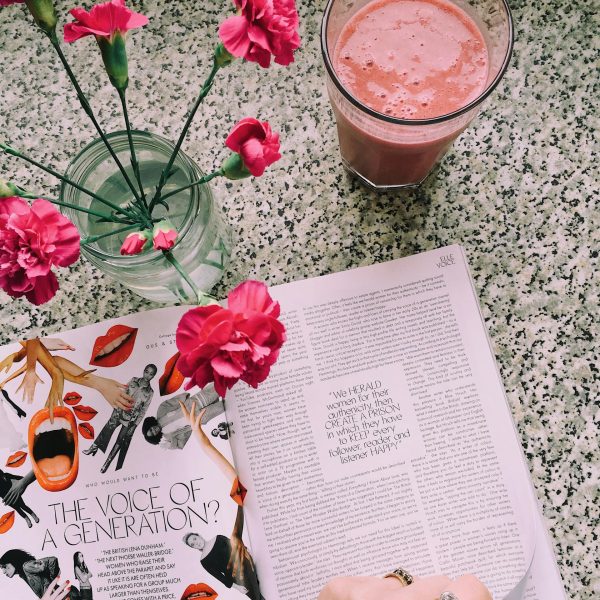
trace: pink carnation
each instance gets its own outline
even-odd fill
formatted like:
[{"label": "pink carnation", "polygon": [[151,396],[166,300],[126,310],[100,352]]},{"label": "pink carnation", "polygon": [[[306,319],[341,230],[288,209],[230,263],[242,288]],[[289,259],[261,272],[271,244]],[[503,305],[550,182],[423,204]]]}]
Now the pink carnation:
[{"label": "pink carnation", "polygon": [[141,254],[149,238],[147,233],[137,231],[127,235],[120,249],[120,254],[125,256]]},{"label": "pink carnation", "polygon": [[238,10],[238,14],[229,18],[220,25],[219,34],[224,46],[233,56],[242,57],[249,61],[258,63],[261,67],[266,68],[270,66],[271,56],[277,64],[288,65],[294,61],[294,52],[300,45],[300,38],[298,33],[299,19],[294,0],[233,0]]},{"label": "pink carnation", "polygon": [[280,152],[279,134],[272,132],[268,122],[261,122],[253,118],[245,118],[235,125],[226,140],[226,146],[234,152],[239,153],[245,166],[253,176],[261,176],[267,167],[281,158]]},{"label": "pink carnation", "polygon": [[64,26],[64,41],[70,43],[89,35],[109,38],[117,32],[123,34],[129,30],[148,25],[148,18],[141,14],[133,12],[125,6],[125,0],[109,0],[111,1],[96,5],[88,12],[82,8],[71,9],[70,14],[78,21],[74,23],[69,23]]},{"label": "pink carnation", "polygon": [[217,393],[223,397],[240,379],[255,388],[267,378],[271,367],[277,360],[281,348],[286,339],[285,327],[278,319],[280,312],[279,303],[272,300],[265,284],[255,281],[246,281],[233,290],[228,297],[228,309],[215,305],[194,308],[185,314],[180,321],[177,329],[176,342],[181,355],[176,366],[184,376],[191,378],[185,389],[195,386],[202,388],[210,382],[214,382]]},{"label": "pink carnation", "polygon": [[153,236],[153,245],[156,250],[169,250],[174,247],[176,241],[178,236],[177,230],[174,227],[168,220],[164,220],[154,225]]},{"label": "pink carnation", "polygon": [[22,3],[26,0],[0,0],[0,7],[3,6],[7,6],[12,4],[21,3]]},{"label": "pink carnation", "polygon": [[51,270],[52,266],[65,267],[70,265],[78,259],[80,251],[80,237],[76,228],[67,218],[60,214],[49,201],[41,199],[35,200],[31,206],[24,200],[18,197],[0,198],[0,287],[13,297],[25,296],[33,304],[40,305],[50,300],[59,288],[55,274]]}]

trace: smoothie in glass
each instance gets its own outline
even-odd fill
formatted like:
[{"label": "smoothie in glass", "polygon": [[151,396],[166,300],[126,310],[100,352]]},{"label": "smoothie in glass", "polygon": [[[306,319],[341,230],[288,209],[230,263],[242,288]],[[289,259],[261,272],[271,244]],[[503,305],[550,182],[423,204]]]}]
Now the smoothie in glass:
[{"label": "smoothie in glass", "polygon": [[[346,167],[373,187],[399,187],[417,184],[425,178],[458,135],[465,129],[476,114],[480,103],[497,84],[507,65],[512,45],[512,25],[505,1],[496,5],[505,9],[501,24],[504,29],[495,38],[494,61],[490,60],[489,50],[482,31],[490,31],[488,27],[451,0],[373,0],[354,4],[340,0],[331,0],[324,20],[323,47],[329,74],[328,87],[337,122],[341,154]],[[482,0],[469,9],[494,5],[494,0]]]}]

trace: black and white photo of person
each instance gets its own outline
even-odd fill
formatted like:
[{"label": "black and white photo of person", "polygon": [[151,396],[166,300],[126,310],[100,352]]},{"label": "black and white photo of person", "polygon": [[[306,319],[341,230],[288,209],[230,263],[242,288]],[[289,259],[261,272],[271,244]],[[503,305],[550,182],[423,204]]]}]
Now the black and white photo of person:
[{"label": "black and white photo of person", "polygon": [[184,544],[201,553],[200,561],[205,570],[225,586],[236,590],[252,600],[263,600],[253,559],[243,541],[244,516],[243,507],[243,487],[232,464],[226,458],[213,444],[202,428],[203,418],[206,412],[206,408],[196,414],[196,406],[193,402],[190,410],[181,402],[181,410],[196,436],[205,457],[219,469],[231,486],[231,499],[238,504],[236,517],[230,537],[220,535],[207,539],[195,532],[188,533],[183,537]]},{"label": "black and white photo of person", "polygon": [[[56,594],[57,579],[60,573],[58,558],[52,556],[38,559],[26,551],[16,549],[12,549],[0,556],[0,570],[6,577],[11,578],[19,576],[38,598],[45,600],[49,598],[60,598]],[[69,593],[70,600],[80,600],[79,590],[75,586],[71,586]]]},{"label": "black and white photo of person", "polygon": [[13,403],[5,389],[0,389],[0,447],[5,448],[12,452],[27,446],[21,434],[16,429],[10,420],[7,412],[5,408],[5,401],[12,408],[17,411],[18,418],[22,418],[22,415],[26,416],[26,413]]},{"label": "black and white photo of person", "polygon": [[13,488],[13,482],[19,482],[24,479],[22,476],[14,475],[0,470],[0,498],[9,506],[14,509],[17,514],[25,520],[28,527],[32,527],[32,518],[35,523],[39,523],[39,518],[31,508],[26,504],[21,496],[9,503],[6,497],[9,497],[9,493]]},{"label": "black and white photo of person", "polygon": [[192,429],[181,410],[180,403],[181,401],[189,412],[194,402],[199,409],[207,408],[202,419],[202,424],[206,424],[218,415],[223,414],[225,410],[224,403],[215,390],[213,384],[209,384],[194,395],[182,394],[163,401],[159,406],[155,417],[146,417],[142,426],[142,430],[145,440],[152,444],[161,446],[168,449],[180,449],[184,448],[192,434]]},{"label": "black and white photo of person", "polygon": [[114,459],[118,455],[116,470],[120,470],[123,466],[130,444],[136,429],[144,417],[152,399],[154,391],[150,383],[157,373],[157,367],[153,364],[149,364],[145,367],[141,377],[134,377],[128,382],[126,392],[133,400],[133,406],[129,411],[121,408],[114,408],[111,416],[98,435],[96,439],[88,449],[82,452],[87,455],[95,455],[99,449],[105,454],[115,430],[120,429],[117,438],[110,452],[101,469],[101,473],[105,473]]},{"label": "black and white photo of person", "polygon": [[74,567],[74,573],[77,580],[79,581],[80,595],[81,600],[93,600],[93,592],[90,579],[93,575],[89,570],[85,562],[82,552],[79,551],[74,553],[73,559]]},{"label": "black and white photo of person", "polygon": [[200,563],[205,570],[226,587],[233,589],[253,600],[264,600],[259,588],[254,563],[248,551],[242,542],[243,522],[243,506],[238,506],[236,521],[231,536],[220,535],[207,539],[198,533],[192,532],[186,534],[183,539],[184,543],[191,548],[200,552]]}]

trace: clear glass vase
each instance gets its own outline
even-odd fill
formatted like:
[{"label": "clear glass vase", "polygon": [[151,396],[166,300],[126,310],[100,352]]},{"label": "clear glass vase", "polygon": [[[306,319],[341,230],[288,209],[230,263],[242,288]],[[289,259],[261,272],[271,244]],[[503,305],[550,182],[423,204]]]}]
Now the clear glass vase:
[{"label": "clear glass vase", "polygon": [[[167,199],[169,210],[159,204],[154,208],[153,217],[169,218],[180,234],[171,252],[200,290],[207,292],[219,281],[230,259],[233,243],[231,230],[215,200],[208,184],[194,186]],[[103,272],[141,296],[155,302],[196,302],[196,297],[190,286],[160,251],[153,250],[151,241],[140,255],[121,256],[120,247],[131,230],[106,237],[82,247],[82,254]],[[134,196],[102,140],[98,139],[84,148],[69,165],[66,175],[70,180],[121,207],[129,206]],[[166,139],[146,132],[133,131],[133,138],[142,182],[147,198],[152,198],[161,174],[171,155],[174,145]],[[184,153],[180,151],[174,163],[171,177],[163,189],[163,196],[200,179],[204,175],[195,163]],[[69,208],[62,208],[63,213],[78,227],[82,237],[99,236],[124,227],[122,224],[99,221],[98,217]],[[68,184],[63,184],[60,198],[63,202],[104,214],[110,213],[110,209],[96,199]],[[130,151],[126,132],[116,132],[108,135],[109,141],[132,182],[136,181],[130,161]]]}]

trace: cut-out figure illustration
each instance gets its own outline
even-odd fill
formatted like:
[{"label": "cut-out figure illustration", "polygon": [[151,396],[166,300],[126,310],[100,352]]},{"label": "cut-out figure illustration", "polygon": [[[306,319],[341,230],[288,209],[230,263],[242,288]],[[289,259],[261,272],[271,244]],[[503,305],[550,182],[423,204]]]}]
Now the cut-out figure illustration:
[{"label": "cut-out figure illustration", "polygon": [[180,600],[196,600],[201,598],[209,600],[216,600],[218,597],[218,593],[211,587],[207,584],[203,583],[196,584],[192,584],[187,587],[183,593]]},{"label": "cut-out figure illustration", "polygon": [[[7,577],[12,578],[16,575],[24,581],[38,598],[45,598],[52,597],[52,592],[56,583],[56,579],[60,573],[60,569],[57,557],[46,557],[41,559],[37,559],[32,555],[22,550],[14,549],[6,552],[0,557],[0,569]],[[70,600],[80,600],[79,590],[75,586],[71,586],[69,596]],[[48,590],[52,591],[48,594]]]},{"label": "cut-out figure illustration", "polygon": [[70,600],[70,592],[71,588],[70,581],[66,580],[61,582],[58,576],[49,586],[44,594],[41,598],[41,600]]},{"label": "cut-out figure illustration", "polygon": [[222,438],[220,439],[228,440],[233,432],[231,428],[234,423],[222,422],[218,424],[218,426],[211,431],[211,435],[216,438],[217,437]]},{"label": "cut-out figure illustration", "polygon": [[192,396],[188,394],[182,394],[163,401],[158,408],[156,417],[149,416],[143,421],[142,430],[145,439],[150,443],[156,445],[160,443],[166,449],[180,449],[184,448],[192,434],[192,429],[187,419],[181,410],[180,401],[190,412],[194,403],[199,407],[207,409],[202,418],[202,424],[205,424],[217,416],[224,413],[224,404],[214,389],[214,385],[210,384]]},{"label": "cut-out figure illustration", "polygon": [[54,418],[54,407],[63,405],[64,382],[67,381],[97,390],[113,408],[121,408],[126,409],[130,406],[132,401],[126,392],[126,386],[113,380],[93,374],[96,369],[84,370],[69,360],[61,356],[51,355],[50,351],[67,350],[74,349],[60,340],[51,338],[44,340],[36,339],[20,342],[22,349],[10,355],[0,362],[0,371],[10,371],[13,365],[26,359],[24,365],[15,371],[0,383],[0,390],[9,382],[22,375],[24,376],[18,389],[23,391],[23,400],[29,403],[33,402],[36,386],[42,381],[36,373],[36,367],[38,362],[50,377],[51,384],[46,403],[46,407],[50,410],[50,419]]},{"label": "cut-out figure illustration", "polygon": [[117,439],[101,469],[101,473],[105,473],[114,459],[118,455],[116,470],[120,470],[123,466],[130,444],[136,429],[144,417],[152,399],[154,392],[150,383],[157,373],[156,365],[150,364],[145,367],[142,377],[135,377],[130,380],[126,389],[127,394],[133,399],[133,406],[129,411],[118,408],[113,409],[111,416],[98,435],[96,439],[88,449],[84,450],[84,454],[94,456],[99,449],[105,454],[115,430],[119,429]]},{"label": "cut-out figure illustration", "polygon": [[74,574],[80,584],[80,594],[81,600],[93,600],[93,592],[90,579],[93,575],[89,570],[86,564],[82,552],[75,552],[73,557],[74,567]]},{"label": "cut-out figure illustration", "polygon": [[22,448],[26,446],[24,439],[21,435],[15,428],[10,421],[4,405],[5,400],[10,401],[10,406],[18,408],[25,417],[25,413],[17,406],[13,404],[5,390],[0,390],[3,393],[0,396],[0,447],[5,448],[12,452]]},{"label": "cut-out figure illustration", "polygon": [[[26,505],[21,496],[14,503],[9,505],[12,508],[25,520],[28,527],[32,528],[32,518],[35,523],[39,523],[39,519],[32,509]],[[6,504],[6,497],[12,488],[12,481],[21,481],[24,477],[3,472],[5,471],[0,470],[0,496]]]},{"label": "cut-out figure illustration", "polygon": [[185,544],[201,553],[200,561],[205,570],[227,587],[235,589],[253,600],[263,600],[253,560],[242,539],[244,522],[243,503],[245,489],[240,483],[235,470],[231,464],[213,444],[201,427],[206,408],[196,414],[196,404],[192,404],[191,411],[184,404],[180,403],[181,409],[208,459],[212,461],[230,483],[232,487],[231,497],[239,505],[231,536],[218,535],[207,540],[198,533],[192,532],[186,534],[183,539]]}]

